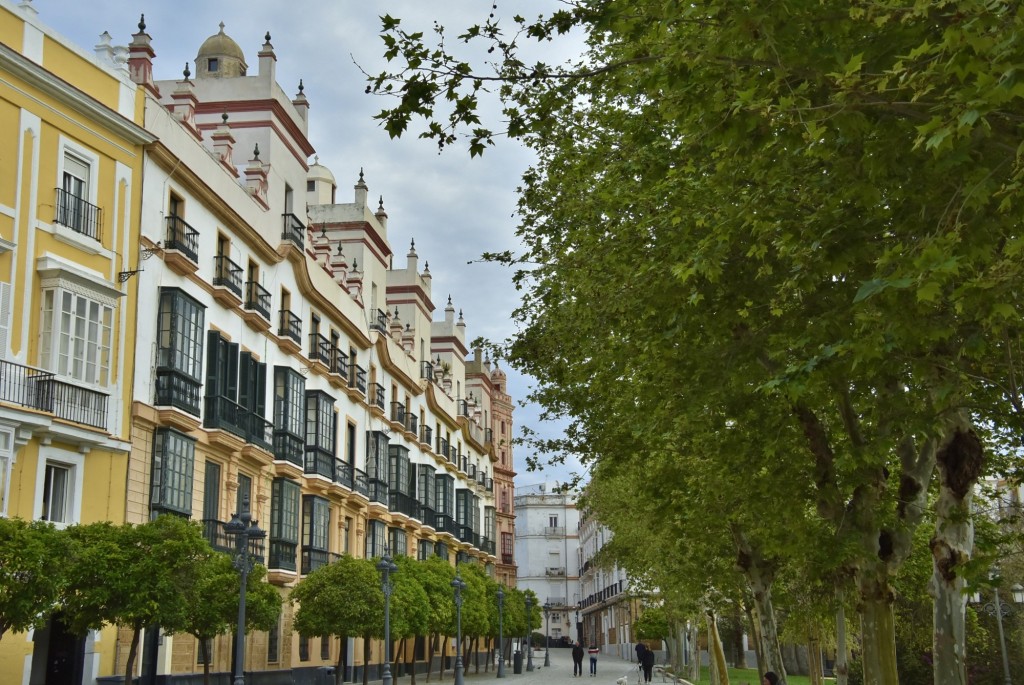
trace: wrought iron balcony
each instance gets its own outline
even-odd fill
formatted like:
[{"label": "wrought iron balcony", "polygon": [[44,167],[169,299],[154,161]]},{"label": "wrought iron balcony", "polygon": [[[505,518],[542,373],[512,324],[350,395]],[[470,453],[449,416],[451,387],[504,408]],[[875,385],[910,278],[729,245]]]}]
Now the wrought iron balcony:
[{"label": "wrought iron balcony", "polygon": [[52,402],[48,395],[40,390],[40,382],[48,381],[55,377],[52,373],[7,361],[0,360],[0,401],[52,413]]},{"label": "wrought iron balcony", "polygon": [[509,553],[502,553],[501,558],[501,563],[506,565],[510,565],[514,563],[514,558],[513,554]]},{"label": "wrought iron balcony", "polygon": [[296,572],[296,553],[298,545],[295,543],[277,539],[271,539],[269,543],[269,553],[268,568]]},{"label": "wrought iron balcony", "polygon": [[334,467],[335,457],[332,455],[320,449],[307,445],[305,453],[304,472],[309,475],[320,475],[332,480],[334,479]]},{"label": "wrought iron balcony", "polygon": [[309,333],[309,358],[313,361],[319,361],[328,366],[331,364],[333,346],[328,338],[318,333]]},{"label": "wrought iron balcony", "polygon": [[269,321],[270,319],[271,296],[270,292],[261,286],[258,282],[249,280],[246,284],[246,296],[244,306],[245,309],[257,312]]},{"label": "wrought iron balcony", "polygon": [[158,367],[156,371],[156,390],[155,405],[160,406],[172,406],[198,417],[201,413],[201,383],[174,369]]},{"label": "wrought iron balcony", "polygon": [[407,411],[405,417],[405,421],[404,425],[406,430],[414,434],[418,433],[418,416],[410,411]]},{"label": "wrought iron balcony", "polygon": [[432,433],[432,427],[425,424],[420,426],[420,435],[419,440],[420,442],[429,446],[433,442]]},{"label": "wrought iron balcony", "polygon": [[377,330],[384,333],[387,333],[387,328],[388,314],[383,310],[377,309],[370,311],[370,326],[371,330]]},{"label": "wrought iron balcony", "polygon": [[190,259],[193,263],[198,264],[198,240],[199,232],[180,217],[172,215],[166,218],[166,233],[164,246],[166,250],[175,250],[180,252]]},{"label": "wrought iron balcony", "polygon": [[51,378],[38,378],[35,383],[39,402],[44,409],[59,418],[102,429],[106,428],[108,395],[70,383]]},{"label": "wrought iron balcony", "polygon": [[390,420],[404,424],[405,424],[406,413],[405,404],[396,401],[391,402],[391,411]]},{"label": "wrought iron balcony", "polygon": [[354,475],[353,490],[358,493],[362,494],[369,497],[369,484],[367,474],[363,471],[358,469],[354,469]]},{"label": "wrought iron balcony", "polygon": [[390,511],[404,514],[413,518],[418,518],[420,513],[420,506],[417,500],[410,495],[393,490],[389,493],[388,507]]},{"label": "wrought iron balcony", "polygon": [[215,267],[214,272],[213,285],[227,288],[238,297],[242,298],[242,291],[243,271],[242,267],[230,260],[227,255],[215,255]]},{"label": "wrought iron balcony", "polygon": [[54,222],[67,227],[76,232],[99,241],[100,240],[99,229],[101,221],[101,212],[100,208],[75,195],[60,188],[56,188],[56,210]]},{"label": "wrought iron balcony", "polygon": [[344,486],[351,490],[354,489],[354,470],[351,464],[346,463],[340,459],[335,459],[334,466],[334,482]]},{"label": "wrought iron balcony", "polygon": [[494,488],[494,481],[492,477],[486,477],[484,484],[486,490],[493,492]]},{"label": "wrought iron balcony", "polygon": [[286,240],[291,242],[301,251],[304,247],[306,229],[305,225],[294,214],[286,213],[281,215],[283,220],[282,240]]},{"label": "wrought iron balcony", "polygon": [[383,410],[385,409],[385,397],[386,393],[383,385],[379,383],[371,383],[370,385],[368,397],[371,405]]},{"label": "wrought iron balcony", "polygon": [[[470,479],[476,479],[477,475],[477,466],[474,462],[467,465],[469,466],[463,469],[467,474]],[[463,461],[464,465],[467,460],[464,457]]]},{"label": "wrought iron balcony", "polygon": [[273,451],[274,443],[274,436],[273,425],[267,420],[226,397],[220,396],[206,396],[204,424],[206,428],[222,429],[240,437],[248,443],[257,445],[269,451]]},{"label": "wrought iron balcony", "polygon": [[360,392],[365,393],[367,388],[367,378],[365,369],[353,363],[349,363],[349,387],[355,389]]},{"label": "wrought iron balcony", "polygon": [[368,479],[368,493],[370,500],[387,505],[389,501],[389,487],[387,481],[372,479]]},{"label": "wrought iron balcony", "polygon": [[459,416],[469,417],[469,404],[467,400],[461,399],[457,401],[457,412]]},{"label": "wrought iron balcony", "polygon": [[432,507],[420,504],[419,507],[419,514],[418,518],[426,525],[433,527],[436,522],[437,513]]},{"label": "wrought iron balcony", "polygon": [[280,337],[287,337],[293,340],[297,344],[301,345],[301,319],[289,310],[279,310],[279,327],[277,335]]},{"label": "wrought iron balcony", "polygon": [[493,442],[493,429],[487,427],[485,430],[485,439],[484,437],[485,444],[489,444]]},{"label": "wrought iron balcony", "polygon": [[306,575],[317,569],[330,563],[330,553],[326,550],[317,549],[309,547],[303,546],[302,551],[302,564],[301,571],[302,575]]},{"label": "wrought iron balcony", "polygon": [[275,460],[281,460],[290,462],[300,467],[304,467],[304,452],[305,446],[304,439],[285,430],[279,429],[273,430],[273,450]]},{"label": "wrought iron balcony", "polygon": [[438,532],[445,532],[458,537],[458,526],[453,517],[443,514],[437,514],[435,517],[436,521],[435,528]]},{"label": "wrought iron balcony", "polygon": [[443,457],[447,458],[448,454],[448,447],[449,447],[447,439],[438,436],[436,449],[437,453]]},{"label": "wrought iron balcony", "polygon": [[422,379],[431,380],[433,379],[433,364],[429,361],[422,361],[420,365],[420,371]]},{"label": "wrought iron balcony", "polygon": [[549,577],[563,577],[566,575],[566,571],[565,567],[547,567],[545,571],[545,575]]},{"label": "wrought iron balcony", "polygon": [[496,546],[495,541],[486,537],[481,537],[480,542],[480,549],[490,555],[495,555],[496,551]]},{"label": "wrought iron balcony", "polygon": [[472,544],[474,541],[474,534],[472,528],[469,526],[459,524],[457,530],[457,536],[460,541]]},{"label": "wrought iron balcony", "polygon": [[332,354],[330,366],[330,372],[337,374],[345,378],[349,375],[348,357],[349,356],[336,347],[332,347]]}]

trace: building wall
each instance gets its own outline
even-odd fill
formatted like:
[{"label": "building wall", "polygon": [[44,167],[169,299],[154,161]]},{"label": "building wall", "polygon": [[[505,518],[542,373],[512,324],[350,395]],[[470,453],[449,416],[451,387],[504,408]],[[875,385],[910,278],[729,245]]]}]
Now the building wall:
[{"label": "building wall", "polygon": [[[107,68],[42,24],[30,5],[0,0],[0,235],[0,373],[5,379],[0,391],[0,515],[51,520],[57,527],[103,520],[123,523],[130,433],[130,391],[135,364],[137,281],[119,276],[136,268],[143,146],[154,140],[137,119],[141,94],[124,69]],[[0,672],[20,681],[46,667],[49,632],[44,628],[33,633],[7,635],[0,645]],[[115,648],[113,629],[90,633],[85,646],[85,679],[112,671]]]}]

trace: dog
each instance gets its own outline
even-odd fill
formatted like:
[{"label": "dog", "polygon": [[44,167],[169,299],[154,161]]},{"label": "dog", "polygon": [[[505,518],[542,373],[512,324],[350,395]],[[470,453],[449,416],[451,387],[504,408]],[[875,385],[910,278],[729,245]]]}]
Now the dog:
[{"label": "dog", "polygon": [[616,685],[628,685],[628,677],[626,676],[622,676],[616,680]]}]

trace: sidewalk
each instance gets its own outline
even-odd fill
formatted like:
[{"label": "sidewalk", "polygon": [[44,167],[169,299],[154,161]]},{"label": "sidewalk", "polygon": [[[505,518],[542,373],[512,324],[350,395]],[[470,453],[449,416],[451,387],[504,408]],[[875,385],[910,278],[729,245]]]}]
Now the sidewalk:
[{"label": "sidewalk", "polygon": [[[506,664],[505,671],[505,678],[499,680],[509,685],[615,685],[617,679],[626,675],[628,685],[635,685],[637,681],[637,664],[610,655],[602,654],[598,656],[596,677],[589,676],[589,655],[585,655],[583,662],[584,675],[578,679],[573,676],[573,665],[570,648],[551,648],[550,653],[550,667],[544,668],[544,650],[537,650],[533,659],[534,671],[528,673],[524,659],[523,672],[517,675],[513,673],[512,663]],[[484,680],[497,680],[494,667],[488,672],[472,673],[473,666],[464,675],[464,680],[479,683]],[[445,674],[444,681],[451,681],[452,675],[450,671]],[[416,685],[423,685],[422,679],[418,676]]]}]

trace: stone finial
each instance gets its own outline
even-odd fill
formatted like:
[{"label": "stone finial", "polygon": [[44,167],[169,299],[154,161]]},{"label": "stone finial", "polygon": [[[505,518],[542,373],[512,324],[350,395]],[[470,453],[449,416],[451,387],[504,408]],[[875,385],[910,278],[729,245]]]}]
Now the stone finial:
[{"label": "stone finial", "polygon": [[144,17],[144,13],[140,15],[140,20],[138,24],[137,25],[140,33],[145,32],[146,28],[145,20]]},{"label": "stone finial", "polygon": [[223,125],[227,125],[227,124],[229,117],[229,116],[226,110],[222,114],[222,121]]},{"label": "stone finial", "polygon": [[304,84],[302,79],[300,78],[298,89],[299,94],[302,95],[304,92]]},{"label": "stone finial", "polygon": [[265,35],[265,43],[270,43],[271,41],[271,35],[269,31],[267,31]]},{"label": "stone finial", "polygon": [[191,74],[190,69],[190,62],[186,61],[183,72],[184,81],[189,82]]},{"label": "stone finial", "polygon": [[260,161],[260,152],[259,147],[257,142],[254,147],[253,156],[253,161]]}]

